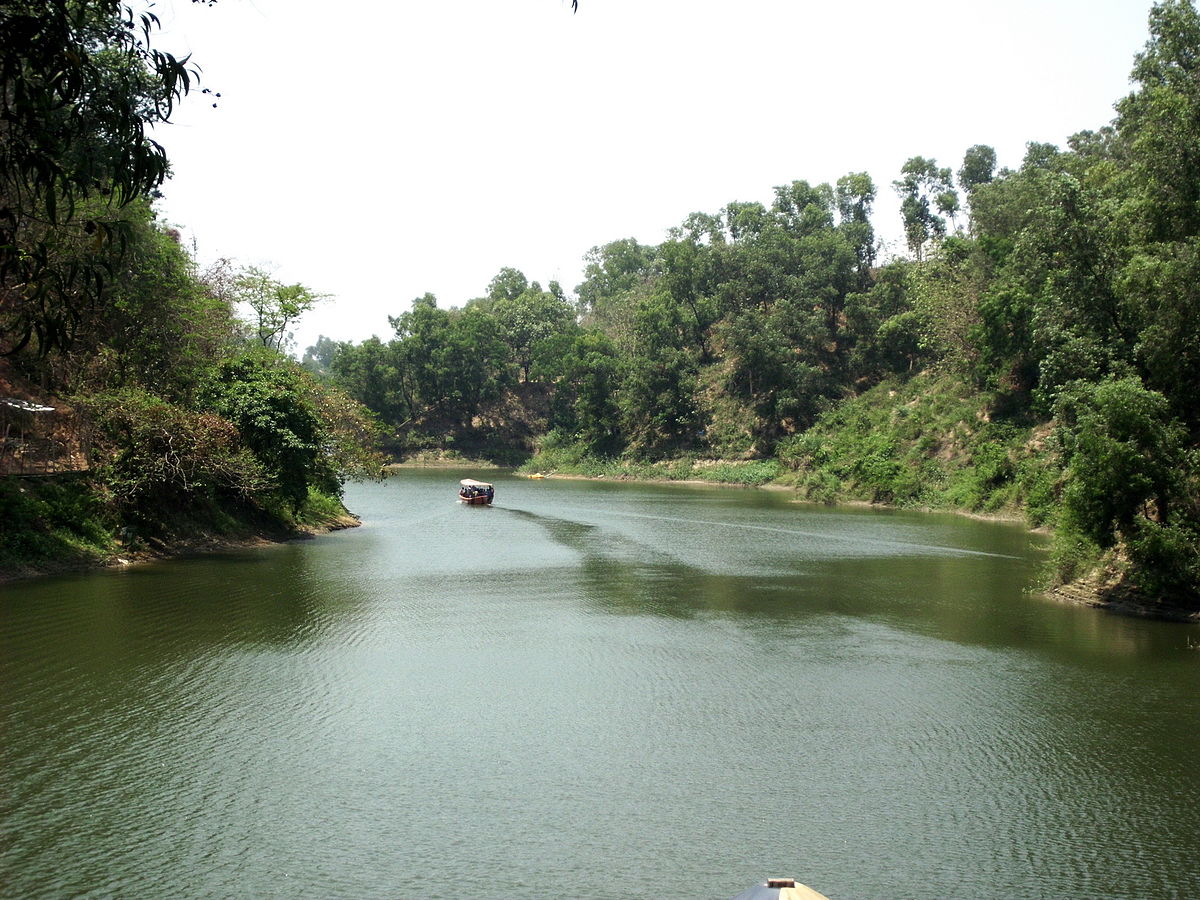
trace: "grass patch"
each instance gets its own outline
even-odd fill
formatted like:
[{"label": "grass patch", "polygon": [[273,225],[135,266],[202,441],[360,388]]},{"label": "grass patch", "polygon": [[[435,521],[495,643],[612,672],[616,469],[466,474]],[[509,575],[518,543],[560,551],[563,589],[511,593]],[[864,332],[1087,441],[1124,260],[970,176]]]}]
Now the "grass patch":
[{"label": "grass patch", "polygon": [[559,442],[551,435],[537,453],[517,470],[526,474],[539,473],[636,480],[694,481],[751,486],[760,486],[774,481],[783,470],[778,460],[725,461],[686,456],[663,460],[642,460],[631,458],[602,458],[589,455],[582,445]]},{"label": "grass patch", "polygon": [[922,374],[911,379],[887,381],[825,413],[810,430],[782,441],[776,451],[783,470],[779,480],[794,486],[803,497],[816,501],[862,500],[905,507],[956,509],[985,513],[1025,512],[1032,523],[1039,526],[1053,519],[1059,470],[1052,453],[1042,452],[1030,427],[990,418],[995,399],[991,394],[978,392],[952,376]]},{"label": "grass patch", "polygon": [[309,527],[331,527],[343,523],[350,515],[340,497],[320,491],[310,485],[306,501],[294,517],[297,525]]},{"label": "grass patch", "polygon": [[0,477],[0,520],[5,524],[0,531],[0,569],[16,571],[28,568],[96,564],[112,556],[119,549],[115,534],[118,523],[111,509],[103,500],[103,493],[88,475],[71,475],[45,479]]}]

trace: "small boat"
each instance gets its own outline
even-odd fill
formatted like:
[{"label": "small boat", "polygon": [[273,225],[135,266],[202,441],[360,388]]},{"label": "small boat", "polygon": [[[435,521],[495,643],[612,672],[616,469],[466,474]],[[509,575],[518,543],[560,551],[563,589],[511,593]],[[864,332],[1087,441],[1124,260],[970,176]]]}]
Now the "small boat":
[{"label": "small boat", "polygon": [[468,505],[491,505],[494,497],[494,488],[492,484],[467,478],[460,480],[459,499]]}]

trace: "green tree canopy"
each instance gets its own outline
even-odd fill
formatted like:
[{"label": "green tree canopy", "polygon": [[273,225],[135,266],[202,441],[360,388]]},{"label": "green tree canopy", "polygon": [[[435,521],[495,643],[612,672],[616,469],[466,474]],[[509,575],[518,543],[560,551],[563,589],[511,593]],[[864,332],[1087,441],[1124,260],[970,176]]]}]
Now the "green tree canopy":
[{"label": "green tree canopy", "polygon": [[[10,354],[32,344],[42,353],[69,345],[86,310],[98,303],[125,236],[118,208],[158,188],[169,172],[164,148],[147,135],[151,125],[168,120],[176,103],[194,87],[196,74],[184,61],[153,47],[151,39],[159,24],[156,15],[116,0],[8,0],[0,19],[0,252],[0,352]],[[64,247],[86,240],[101,252],[64,259]]]},{"label": "green tree canopy", "polygon": [[236,301],[248,308],[254,337],[262,346],[277,350],[284,350],[290,342],[290,329],[302,315],[328,296],[314,292],[302,284],[282,284],[264,270],[256,267],[247,267],[233,278],[233,287]]},{"label": "green tree canopy", "polygon": [[957,194],[954,190],[950,168],[939,168],[935,160],[917,156],[909,159],[901,169],[902,178],[892,183],[901,200],[901,211],[908,247],[918,261],[922,259],[928,242],[944,237],[946,231],[945,216],[955,216],[959,207]]}]

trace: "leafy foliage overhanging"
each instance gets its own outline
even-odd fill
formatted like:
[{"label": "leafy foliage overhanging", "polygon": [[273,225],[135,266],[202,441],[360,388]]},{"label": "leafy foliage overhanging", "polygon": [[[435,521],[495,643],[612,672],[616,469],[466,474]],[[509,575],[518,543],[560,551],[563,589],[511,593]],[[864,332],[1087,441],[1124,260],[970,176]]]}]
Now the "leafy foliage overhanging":
[{"label": "leafy foliage overhanging", "polygon": [[[0,17],[0,375],[17,377],[71,402],[94,449],[88,489],[96,496],[86,520],[102,509],[107,527],[136,525],[144,534],[162,530],[182,515],[228,524],[231,516],[279,527],[297,521],[316,496],[327,510],[346,477],[378,474],[374,417],[335,387],[319,383],[281,352],[293,321],[321,297],[301,285],[283,285],[259,270],[201,272],[180,245],[177,232],[156,221],[151,201],[169,170],[165,149],[148,136],[151,125],[167,121],[177,103],[198,86],[194,66],[152,46],[159,22],[153,14],[113,0],[3,0]],[[23,552],[7,544],[25,539],[15,532],[0,542],[0,561]],[[256,314],[252,329],[238,320],[235,310],[244,299]],[[42,492],[69,506],[70,489]],[[5,504],[21,504],[23,491],[4,491]],[[42,546],[52,556],[73,544]]]},{"label": "leafy foliage overhanging", "polygon": [[168,120],[176,104],[196,86],[197,73],[188,61],[153,47],[151,40],[160,23],[152,11],[139,12],[117,0],[6,0],[0,13],[0,248],[0,352],[10,354],[33,344],[41,353],[69,345],[87,308],[98,301],[110,269],[110,248],[128,240],[117,211],[160,186],[169,171],[165,149],[148,135],[150,125]]}]

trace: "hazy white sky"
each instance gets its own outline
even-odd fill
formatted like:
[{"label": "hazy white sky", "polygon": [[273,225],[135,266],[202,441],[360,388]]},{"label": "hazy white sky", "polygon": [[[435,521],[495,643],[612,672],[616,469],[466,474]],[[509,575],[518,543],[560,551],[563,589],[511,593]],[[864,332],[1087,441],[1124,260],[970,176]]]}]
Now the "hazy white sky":
[{"label": "hazy white sky", "polygon": [[731,200],[770,202],[773,187],[797,179],[832,182],[847,172],[868,170],[878,186],[875,227],[890,243],[899,241],[898,205],[890,185],[906,158],[923,154],[957,170],[965,150],[976,142],[995,146],[1001,165],[1017,166],[1029,140],[1063,144],[1070,133],[1107,124],[1146,36],[1149,0],[822,0],[582,0],[575,16],[568,0],[222,0],[211,9],[182,0],[159,0],[163,48],[193,53],[208,86],[223,94],[216,109],[194,94],[156,137],[166,146],[175,168],[160,209],[196,243],[202,262],[222,256],[275,269],[276,277],[334,295],[302,322],[296,336],[301,350],[321,333],[343,341],[391,335],[387,320],[428,290],[450,307],[481,294],[500,267],[513,266],[544,285],[555,278],[570,292],[580,280],[587,249],[625,236],[656,244],[692,211],[715,212]]}]

